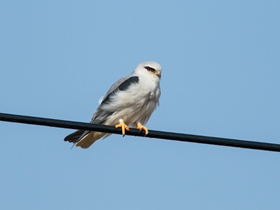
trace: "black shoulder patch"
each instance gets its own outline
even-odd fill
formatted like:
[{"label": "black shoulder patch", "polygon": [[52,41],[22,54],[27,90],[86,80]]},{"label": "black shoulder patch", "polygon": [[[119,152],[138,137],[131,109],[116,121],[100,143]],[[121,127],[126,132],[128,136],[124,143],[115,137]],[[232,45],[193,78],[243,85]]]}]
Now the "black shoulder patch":
[{"label": "black shoulder patch", "polygon": [[139,78],[138,76],[134,76],[129,78],[119,85],[119,87],[117,88],[109,94],[106,97],[102,102],[101,105],[110,102],[110,98],[115,95],[118,91],[123,91],[128,89],[130,85],[134,84],[132,83],[137,83],[139,82]]},{"label": "black shoulder patch", "polygon": [[130,77],[130,78],[126,80],[121,84],[120,85],[118,89],[122,91],[126,90],[126,88],[127,90],[129,86],[134,83],[138,83],[139,82],[139,78],[136,76],[132,77]]}]

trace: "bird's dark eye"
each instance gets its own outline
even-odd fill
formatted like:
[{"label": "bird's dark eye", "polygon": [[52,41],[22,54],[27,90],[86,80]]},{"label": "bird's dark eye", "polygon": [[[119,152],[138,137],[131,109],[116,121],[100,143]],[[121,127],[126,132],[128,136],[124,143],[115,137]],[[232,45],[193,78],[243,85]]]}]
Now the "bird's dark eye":
[{"label": "bird's dark eye", "polygon": [[156,70],[155,69],[148,66],[143,67],[148,71],[151,72],[155,72]]}]

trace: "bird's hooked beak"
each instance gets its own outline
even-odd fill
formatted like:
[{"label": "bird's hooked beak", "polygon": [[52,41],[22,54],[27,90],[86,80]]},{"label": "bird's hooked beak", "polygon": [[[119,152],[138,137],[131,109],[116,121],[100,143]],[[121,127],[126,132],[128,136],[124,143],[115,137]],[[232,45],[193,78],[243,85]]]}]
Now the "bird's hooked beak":
[{"label": "bird's hooked beak", "polygon": [[157,70],[153,73],[160,78],[159,79],[161,78],[161,70]]}]

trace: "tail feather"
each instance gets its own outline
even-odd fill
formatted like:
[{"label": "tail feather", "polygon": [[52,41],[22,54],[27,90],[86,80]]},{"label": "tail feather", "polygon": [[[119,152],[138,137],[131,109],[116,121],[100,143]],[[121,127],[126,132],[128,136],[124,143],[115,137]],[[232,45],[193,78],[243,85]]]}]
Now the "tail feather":
[{"label": "tail feather", "polygon": [[83,130],[78,130],[70,134],[64,138],[64,141],[67,141],[73,143],[77,143],[82,135],[83,135],[85,131]]},{"label": "tail feather", "polygon": [[[95,142],[95,141],[101,138],[104,134],[99,132],[90,132],[87,134],[79,140],[79,142],[75,145],[78,147],[85,148],[83,149],[88,148]],[[101,134],[103,135],[100,135]]]},{"label": "tail feather", "polygon": [[67,141],[75,144],[75,146],[80,147],[85,149],[88,148],[97,140],[108,134],[99,132],[79,130],[72,133],[65,137],[64,141]]}]

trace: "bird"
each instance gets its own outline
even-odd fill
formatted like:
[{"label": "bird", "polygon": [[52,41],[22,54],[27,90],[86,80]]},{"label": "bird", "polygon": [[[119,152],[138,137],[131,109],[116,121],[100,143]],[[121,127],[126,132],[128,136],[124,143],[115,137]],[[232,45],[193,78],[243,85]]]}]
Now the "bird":
[{"label": "bird", "polygon": [[[147,135],[149,131],[145,125],[151,116],[153,112],[159,104],[159,100],[161,93],[160,84],[162,69],[159,63],[152,61],[148,61],[139,63],[131,74],[120,79],[112,85],[103,98],[101,98],[99,107],[97,108],[92,117],[90,123],[114,126],[117,128],[121,128],[123,137],[127,131],[129,131],[129,127],[135,127]],[[97,140],[101,138],[105,138],[112,134],[86,130],[77,130],[64,138],[64,140],[74,144],[76,146],[84,149],[88,148]]]}]

